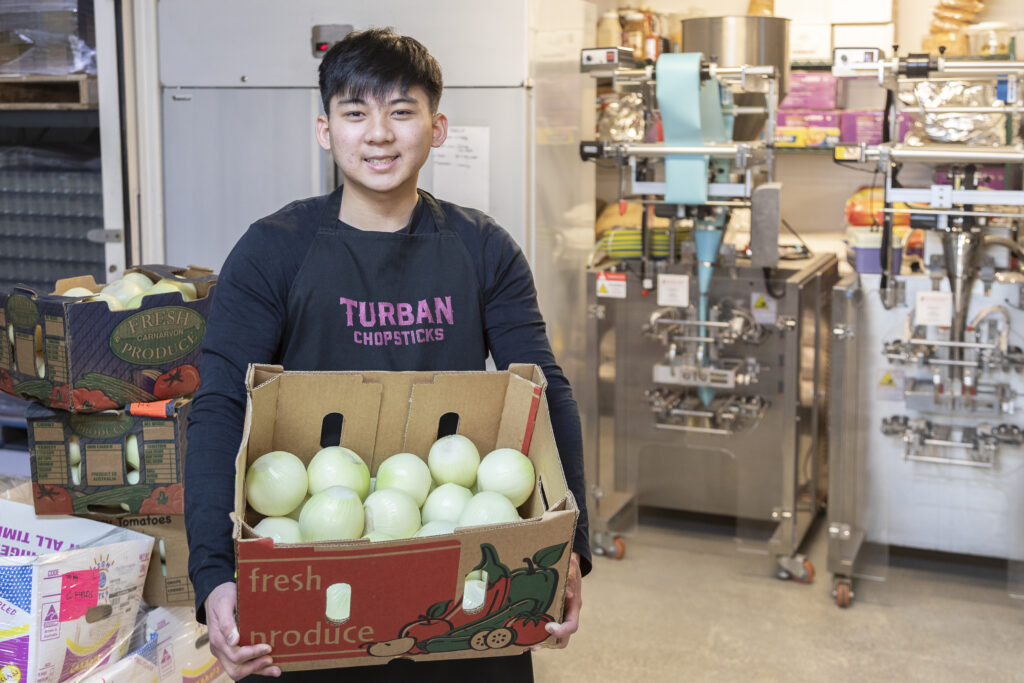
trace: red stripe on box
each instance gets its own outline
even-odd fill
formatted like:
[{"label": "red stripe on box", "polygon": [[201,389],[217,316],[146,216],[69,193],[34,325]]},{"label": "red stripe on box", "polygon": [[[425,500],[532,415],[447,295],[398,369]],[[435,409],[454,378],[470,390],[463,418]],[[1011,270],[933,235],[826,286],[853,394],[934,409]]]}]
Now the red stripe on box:
[{"label": "red stripe on box", "polygon": [[534,396],[531,405],[523,441],[522,450],[522,454],[528,454],[532,438],[535,425],[537,412],[539,407],[542,388],[538,386],[534,388]]}]

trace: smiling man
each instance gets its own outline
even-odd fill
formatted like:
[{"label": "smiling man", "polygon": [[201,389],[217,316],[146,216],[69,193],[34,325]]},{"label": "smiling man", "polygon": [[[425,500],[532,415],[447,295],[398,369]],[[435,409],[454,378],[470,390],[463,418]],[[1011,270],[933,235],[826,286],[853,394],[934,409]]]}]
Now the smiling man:
[{"label": "smiling man", "polygon": [[[438,110],[442,89],[441,67],[418,41],[386,30],[375,29],[352,34],[327,51],[319,70],[324,113],[315,122],[316,141],[331,154],[345,182],[330,195],[296,201],[252,225],[230,253],[221,274],[203,346],[202,383],[191,412],[185,488],[190,574],[196,593],[197,617],[209,625],[211,649],[233,679],[282,676],[268,644],[241,646],[234,616],[237,598],[230,519],[234,490],[234,461],[241,438],[245,406],[244,376],[248,363],[276,363],[290,370],[482,371],[489,353],[500,370],[512,363],[536,363],[545,373],[552,423],[568,483],[581,510],[573,546],[563,623],[545,626],[563,648],[579,625],[581,577],[590,569],[579,416],[568,382],[554,359],[537,302],[532,273],[519,247],[505,230],[481,212],[440,201],[417,188],[418,175],[432,148],[444,144],[448,122]],[[295,681],[447,681],[464,679],[526,683],[533,678],[529,652],[522,656],[428,662],[396,661],[383,666],[329,671],[303,671],[284,676]]]}]

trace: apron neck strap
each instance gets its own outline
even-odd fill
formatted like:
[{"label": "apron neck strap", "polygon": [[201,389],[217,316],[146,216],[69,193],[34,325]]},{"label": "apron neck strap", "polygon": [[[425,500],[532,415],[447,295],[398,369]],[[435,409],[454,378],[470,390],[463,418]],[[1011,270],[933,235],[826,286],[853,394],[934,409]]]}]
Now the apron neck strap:
[{"label": "apron neck strap", "polygon": [[[344,186],[340,185],[328,197],[326,206],[321,214],[319,222],[319,230],[331,229],[335,227],[339,218],[342,195]],[[419,195],[426,204],[432,215],[435,224],[439,232],[446,232],[450,230],[446,217],[437,200],[430,194],[423,190],[418,190]]]}]

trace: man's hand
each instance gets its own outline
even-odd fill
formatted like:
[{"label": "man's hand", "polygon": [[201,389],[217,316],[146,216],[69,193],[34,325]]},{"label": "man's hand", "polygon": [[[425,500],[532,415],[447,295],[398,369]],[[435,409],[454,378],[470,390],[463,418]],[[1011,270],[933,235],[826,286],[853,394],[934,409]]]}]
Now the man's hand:
[{"label": "man's hand", "polygon": [[271,647],[267,644],[238,647],[239,635],[234,616],[237,599],[237,588],[235,582],[226,582],[216,587],[206,599],[205,605],[211,651],[217,657],[225,671],[235,681],[254,673],[266,676],[278,677],[282,674],[280,668],[272,666]]},{"label": "man's hand", "polygon": [[579,561],[579,553],[573,552],[570,560],[565,595],[563,620],[561,624],[553,622],[546,624],[546,630],[557,638],[555,648],[565,648],[568,644],[570,637],[579,629],[579,615],[582,605],[581,589],[582,585],[582,578]]}]

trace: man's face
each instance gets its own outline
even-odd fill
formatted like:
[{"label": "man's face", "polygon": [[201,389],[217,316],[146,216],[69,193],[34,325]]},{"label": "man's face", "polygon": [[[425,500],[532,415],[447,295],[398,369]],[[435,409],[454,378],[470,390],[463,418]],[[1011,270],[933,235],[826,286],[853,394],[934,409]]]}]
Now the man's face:
[{"label": "man's face", "polygon": [[317,140],[323,149],[329,150],[345,178],[346,191],[365,192],[379,198],[401,197],[410,192],[415,193],[419,171],[427,159],[431,147],[438,147],[444,142],[447,131],[447,120],[442,114],[431,114],[428,96],[420,86],[414,86],[404,93],[396,89],[381,101],[356,99],[347,95],[336,95],[330,103],[329,117],[319,116],[316,125]]}]

